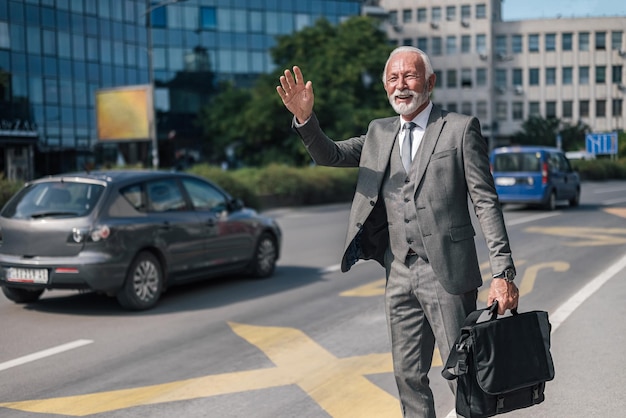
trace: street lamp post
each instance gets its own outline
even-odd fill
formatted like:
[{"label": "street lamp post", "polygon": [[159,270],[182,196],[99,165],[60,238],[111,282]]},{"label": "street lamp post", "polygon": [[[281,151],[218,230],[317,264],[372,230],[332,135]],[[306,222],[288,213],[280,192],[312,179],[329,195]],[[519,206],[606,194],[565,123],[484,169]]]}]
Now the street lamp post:
[{"label": "street lamp post", "polygon": [[151,14],[154,10],[176,3],[187,1],[188,0],[165,0],[155,3],[151,0],[146,0],[146,9],[144,13],[146,17],[147,35],[148,64],[149,82],[152,98],[152,119],[149,127],[149,131],[152,147],[152,162],[154,170],[159,168],[159,159],[158,140],[156,128],[156,118],[154,94],[155,87],[154,78],[153,48],[152,25],[152,18]]}]

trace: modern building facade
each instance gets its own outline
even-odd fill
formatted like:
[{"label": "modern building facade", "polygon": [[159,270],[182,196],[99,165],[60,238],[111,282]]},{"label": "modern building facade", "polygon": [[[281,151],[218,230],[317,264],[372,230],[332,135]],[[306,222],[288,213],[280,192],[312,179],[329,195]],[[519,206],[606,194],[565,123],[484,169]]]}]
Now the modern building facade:
[{"label": "modern building facade", "polygon": [[583,18],[569,18],[510,21],[503,20],[500,0],[381,0],[379,5],[389,13],[387,32],[394,45],[415,45],[430,55],[437,77],[433,100],[450,110],[478,116],[486,138],[505,139],[520,129],[522,122],[532,115],[558,118],[573,125],[580,121],[590,126],[594,132],[624,131],[626,116],[624,101],[626,94],[626,16]]},{"label": "modern building facade", "polygon": [[154,104],[157,122],[156,131],[161,167],[173,166],[177,153],[186,152],[196,156],[203,136],[195,122],[197,112],[207,101],[219,81],[230,80],[239,86],[248,86],[261,74],[274,69],[269,51],[275,43],[275,36],[293,33],[323,17],[333,23],[361,13],[362,0],[314,0],[303,2],[286,0],[0,0],[0,171],[10,178],[27,180],[41,175],[70,171],[93,165],[95,148],[101,162],[141,163],[151,167],[150,142],[97,144],[95,94],[102,89],[155,83]]}]

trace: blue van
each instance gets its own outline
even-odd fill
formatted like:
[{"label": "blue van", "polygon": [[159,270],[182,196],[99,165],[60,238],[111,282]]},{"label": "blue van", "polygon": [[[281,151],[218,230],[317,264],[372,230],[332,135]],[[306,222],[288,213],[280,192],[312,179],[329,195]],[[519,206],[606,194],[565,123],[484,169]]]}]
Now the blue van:
[{"label": "blue van", "polygon": [[509,203],[539,205],[548,210],[555,210],[557,201],[567,200],[570,206],[578,206],[580,199],[580,176],[573,170],[569,161],[562,150],[550,147],[528,146],[511,146],[494,149],[490,156],[491,168],[497,192],[501,203],[505,204]]}]

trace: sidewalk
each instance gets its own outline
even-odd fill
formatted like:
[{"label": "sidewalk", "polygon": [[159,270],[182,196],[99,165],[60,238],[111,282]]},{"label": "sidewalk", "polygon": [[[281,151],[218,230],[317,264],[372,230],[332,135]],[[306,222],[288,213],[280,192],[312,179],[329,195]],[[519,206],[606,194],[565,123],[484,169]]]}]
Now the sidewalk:
[{"label": "sidewalk", "polygon": [[555,312],[550,314],[550,320],[553,326],[551,351],[555,366],[555,379],[547,383],[545,392],[546,400],[540,405],[506,414],[511,417],[554,418],[564,417],[599,418],[625,416],[626,406],[626,397],[623,392],[626,385],[625,351],[626,343],[626,255],[621,260],[595,278],[590,283]]}]

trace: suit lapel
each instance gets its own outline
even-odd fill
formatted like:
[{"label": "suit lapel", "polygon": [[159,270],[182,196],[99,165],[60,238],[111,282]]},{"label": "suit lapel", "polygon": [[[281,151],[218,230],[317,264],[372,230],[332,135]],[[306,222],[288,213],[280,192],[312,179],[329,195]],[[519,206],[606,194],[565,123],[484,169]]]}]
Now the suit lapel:
[{"label": "suit lapel", "polygon": [[382,178],[390,162],[391,154],[393,147],[400,129],[400,119],[395,117],[391,119],[390,118],[388,123],[381,127],[383,132],[377,151],[378,152],[377,165],[378,163],[377,171],[380,175],[380,181],[382,184]]},{"label": "suit lapel", "polygon": [[442,130],[445,124],[445,120],[442,115],[441,108],[435,105],[434,105],[431,111],[425,132],[417,152],[418,160],[417,171],[415,174],[414,182],[415,192],[421,182],[426,170],[432,154],[433,153]]}]

